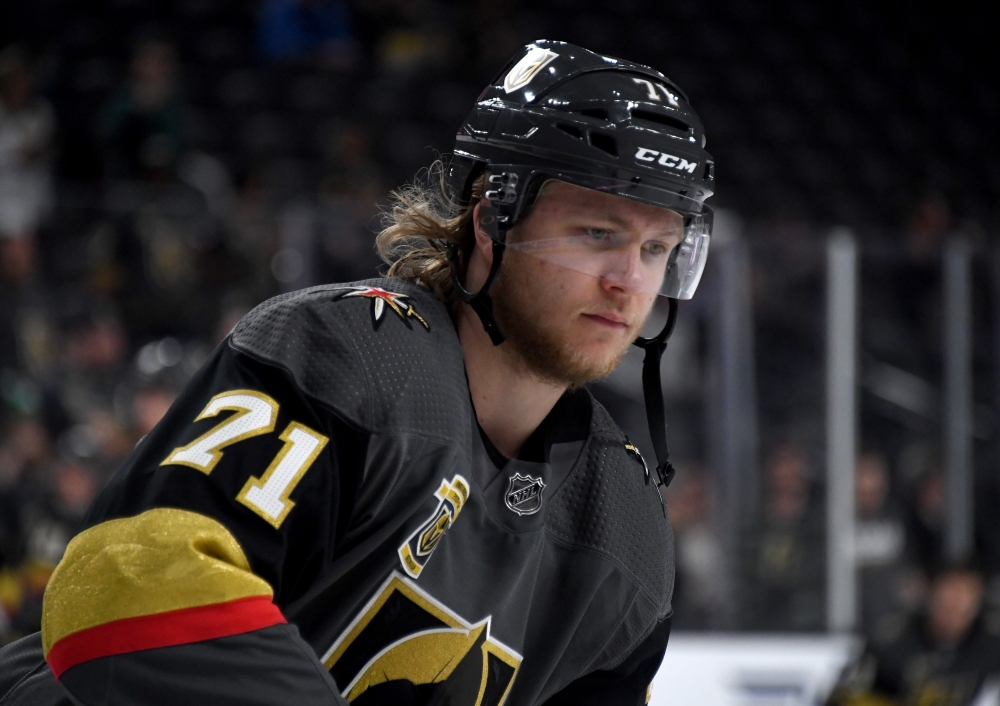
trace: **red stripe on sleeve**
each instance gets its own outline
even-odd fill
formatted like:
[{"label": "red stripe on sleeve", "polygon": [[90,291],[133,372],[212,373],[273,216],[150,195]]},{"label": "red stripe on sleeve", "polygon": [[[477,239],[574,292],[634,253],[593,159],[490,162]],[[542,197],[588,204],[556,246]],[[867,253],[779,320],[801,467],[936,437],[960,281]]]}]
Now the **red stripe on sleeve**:
[{"label": "red stripe on sleeve", "polygon": [[244,633],[288,622],[268,596],[254,596],[224,603],[214,604],[119,620],[71,634],[58,642],[49,650],[46,659],[57,680],[66,669],[97,658],[137,651],[199,642]]}]

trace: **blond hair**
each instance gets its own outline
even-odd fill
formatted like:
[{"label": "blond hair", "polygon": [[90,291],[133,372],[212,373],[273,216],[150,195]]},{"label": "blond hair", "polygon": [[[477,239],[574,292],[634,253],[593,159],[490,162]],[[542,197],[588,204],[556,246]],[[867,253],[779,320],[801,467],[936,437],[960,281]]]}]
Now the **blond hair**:
[{"label": "blond hair", "polygon": [[463,272],[474,244],[473,211],[482,194],[485,175],[474,180],[468,204],[464,205],[454,199],[446,184],[447,165],[439,159],[415,178],[413,182],[391,192],[389,206],[382,213],[382,228],[376,238],[376,247],[380,256],[389,266],[386,276],[417,281],[433,291],[437,297],[450,306],[457,305],[458,299],[454,284],[454,275],[448,258],[448,245],[458,246],[459,265]]}]

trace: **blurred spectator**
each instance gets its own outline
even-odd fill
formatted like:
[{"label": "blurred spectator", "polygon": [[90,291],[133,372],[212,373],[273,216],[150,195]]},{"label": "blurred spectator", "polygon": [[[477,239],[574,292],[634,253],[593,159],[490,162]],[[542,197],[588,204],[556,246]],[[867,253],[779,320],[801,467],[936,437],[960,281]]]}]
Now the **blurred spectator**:
[{"label": "blurred spectator", "polygon": [[274,279],[271,272],[272,259],[280,247],[279,227],[274,193],[261,171],[256,169],[245,174],[239,184],[235,203],[227,221],[225,232],[226,242],[231,252],[243,260],[245,273],[243,285],[249,288],[254,301],[260,301],[276,293]]},{"label": "blurred spectator", "polygon": [[708,495],[704,473],[696,468],[687,468],[672,484],[667,494],[670,518],[675,534],[676,556],[676,574],[673,598],[674,619],[672,624],[677,630],[707,629],[719,626],[722,615],[724,572],[722,547],[718,538],[709,523]]},{"label": "blurred spectator", "polygon": [[944,195],[936,191],[929,191],[920,198],[911,215],[906,232],[907,252],[915,262],[929,261],[936,265],[941,248],[945,240],[950,233],[952,225],[951,208]]},{"label": "blurred spectator", "polygon": [[29,280],[37,268],[36,232],[53,199],[50,166],[55,128],[54,111],[48,102],[36,94],[31,66],[24,52],[18,46],[11,46],[0,52],[0,269],[4,278],[19,283]]},{"label": "blurred spectator", "polygon": [[940,193],[930,192],[918,202],[905,228],[903,242],[894,241],[888,249],[873,248],[863,265],[862,278],[866,304],[861,312],[862,340],[867,359],[866,384],[879,403],[881,412],[901,421],[905,426],[922,431],[937,423],[939,411],[934,399],[934,388],[941,383],[942,318],[941,261],[942,247],[952,228],[949,204]]},{"label": "blurred spectator", "polygon": [[475,44],[475,50],[470,57],[471,61],[482,74],[489,74],[496,71],[496,66],[502,66],[518,49],[521,44],[517,25],[508,20],[518,12],[517,0],[478,0],[471,4],[471,29]]},{"label": "blurred spectator", "polygon": [[977,483],[974,496],[977,548],[977,552],[982,559],[984,573],[990,577],[990,588],[988,592],[988,600],[992,608],[1000,611],[1000,478],[991,464],[988,473],[984,473]]},{"label": "blurred spectator", "polygon": [[244,292],[234,291],[228,294],[223,301],[220,316],[216,324],[212,338],[212,344],[221,343],[231,332],[236,324],[254,307]]},{"label": "blurred spectator", "polygon": [[353,64],[358,50],[353,34],[352,24],[347,3],[342,0],[265,0],[260,10],[257,33],[258,51],[264,59],[274,62],[309,62],[332,68],[348,68]]},{"label": "blurred spectator", "polygon": [[925,570],[929,572],[941,559],[942,554],[945,514],[945,480],[939,466],[934,466],[924,472],[916,481],[909,513],[908,538],[913,552]]},{"label": "blurred spectator", "polygon": [[120,386],[116,397],[128,399],[127,408],[128,425],[132,435],[130,448],[153,429],[170,408],[178,393],[205,357],[199,346],[189,346],[188,350],[176,339],[169,337],[143,345],[136,356],[134,366],[127,377],[127,381]]},{"label": "blurred spectator", "polygon": [[61,558],[69,541],[82,527],[83,518],[98,489],[97,478],[92,469],[71,456],[63,455],[38,472],[37,476],[23,490],[19,505],[19,522],[23,544],[18,563],[3,568],[0,584],[7,583],[7,601],[0,597],[4,610],[7,614],[13,639],[40,629],[41,608],[44,590],[50,575]]},{"label": "blurred spectator", "polygon": [[[117,391],[116,398],[127,400],[127,422],[133,436],[131,442],[132,446],[152,430],[170,408],[178,393],[207,357],[209,349],[197,342],[190,343],[186,346],[172,336],[145,344],[136,355],[134,365]],[[247,309],[240,308],[241,313],[246,313]]]},{"label": "blurred spectator", "polygon": [[51,466],[51,442],[45,426],[38,419],[13,417],[0,427],[0,539],[0,642],[15,638],[37,629],[41,595],[53,564],[39,559],[38,553],[46,549],[43,539],[45,532],[43,513],[36,512],[36,507],[45,494]]},{"label": "blurred spectator", "polygon": [[832,701],[847,704],[878,704],[878,697],[891,699],[893,703],[915,704],[921,706],[961,706],[972,702],[988,677],[1000,674],[1000,638],[997,627],[982,619],[984,586],[981,573],[968,567],[954,566],[939,571],[931,585],[926,610],[903,627],[888,645],[868,649],[847,682],[837,692]]},{"label": "blurred spectator", "polygon": [[129,78],[112,96],[104,110],[103,135],[108,151],[106,169],[109,177],[126,179],[145,178],[160,181],[171,180],[174,167],[182,148],[182,103],[178,92],[177,67],[177,53],[173,44],[161,39],[146,39],[137,46],[132,59]]},{"label": "blurred spectator", "polygon": [[126,370],[128,347],[126,334],[115,311],[107,307],[88,307],[83,311],[77,311],[64,318],[63,370],[59,385],[60,401],[75,424],[66,433],[60,441],[75,455],[100,465],[103,470],[108,470],[131,450],[132,443],[122,423],[113,412],[114,397],[119,380]]},{"label": "blurred spectator", "polygon": [[[461,39],[467,39],[466,12],[456,13],[454,8],[435,0],[378,0],[373,2],[359,4],[357,11],[365,16],[375,27],[372,43],[376,59],[384,74],[405,77],[426,68],[450,64],[455,69],[464,69],[461,50],[458,44]],[[496,71],[495,65],[488,71]]]},{"label": "blurred spectator", "polygon": [[378,216],[378,202],[384,197],[385,191],[380,167],[372,158],[369,135],[365,127],[357,123],[337,123],[328,128],[324,148],[329,173],[319,185],[320,217],[320,244],[326,257],[325,267],[320,273],[320,281],[347,281],[370,277],[374,274],[381,263],[374,250],[373,230]]},{"label": "blurred spectator", "polygon": [[765,466],[765,492],[762,521],[746,536],[750,542],[745,555],[752,564],[745,569],[749,580],[743,588],[746,626],[751,629],[798,631],[823,629],[825,610],[823,595],[824,563],[824,538],[821,508],[811,485],[808,458],[802,448],[789,444],[781,444],[768,456]]},{"label": "blurred spectator", "polygon": [[39,475],[48,462],[51,452],[49,434],[39,420],[31,418],[12,418],[0,428],[0,511],[0,569],[18,564],[23,553],[20,514],[21,503],[32,493],[32,488],[37,482]]},{"label": "blurred spectator", "polygon": [[373,157],[370,132],[365,125],[352,121],[346,122],[334,121],[324,126],[320,139],[321,147],[328,171],[327,175],[320,187],[322,196],[325,188],[340,191],[350,188],[358,182],[381,182],[383,178],[381,167]]},{"label": "blurred spectator", "polygon": [[860,628],[868,637],[884,635],[891,628],[899,613],[912,607],[914,575],[908,570],[906,552],[906,528],[902,512],[893,502],[890,495],[890,477],[888,463],[883,454],[876,452],[866,452],[858,459],[855,480],[857,516],[855,534],[855,549],[858,572],[860,607]]},{"label": "blurred spectator", "polygon": [[164,386],[143,386],[136,392],[132,404],[132,418],[134,431],[140,439],[151,431],[167,412],[175,399],[177,394],[174,389]]}]

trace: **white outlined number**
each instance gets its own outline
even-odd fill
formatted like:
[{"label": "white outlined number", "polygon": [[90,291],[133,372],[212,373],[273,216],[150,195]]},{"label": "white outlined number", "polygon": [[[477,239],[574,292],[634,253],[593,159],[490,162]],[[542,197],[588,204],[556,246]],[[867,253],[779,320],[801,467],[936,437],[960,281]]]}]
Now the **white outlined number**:
[{"label": "white outlined number", "polygon": [[658,102],[662,102],[662,99],[657,92],[657,88],[662,92],[671,106],[679,107],[676,96],[661,84],[655,84],[650,80],[639,78],[632,78],[635,83],[645,86],[649,99]]},{"label": "white outlined number", "polygon": [[[160,465],[184,465],[209,475],[223,456],[222,449],[243,440],[272,432],[275,427],[279,404],[269,396],[253,390],[239,389],[221,393],[212,398],[195,421],[213,417],[224,411],[237,412],[188,444],[174,449]],[[329,442],[327,437],[298,422],[291,421],[279,437],[285,444],[260,477],[253,476],[248,479],[236,499],[274,527],[279,528],[295,504],[289,496]]]},{"label": "white outlined number", "polygon": [[260,478],[250,477],[236,499],[278,529],[295,504],[288,497],[330,440],[327,437],[297,422],[291,422],[279,437],[285,444]]},{"label": "white outlined number", "polygon": [[195,421],[217,416],[221,411],[233,411],[238,412],[188,444],[174,449],[160,465],[185,465],[209,475],[222,457],[222,449],[237,442],[273,431],[279,406],[271,397],[256,391],[242,389],[224,392],[213,397]]}]

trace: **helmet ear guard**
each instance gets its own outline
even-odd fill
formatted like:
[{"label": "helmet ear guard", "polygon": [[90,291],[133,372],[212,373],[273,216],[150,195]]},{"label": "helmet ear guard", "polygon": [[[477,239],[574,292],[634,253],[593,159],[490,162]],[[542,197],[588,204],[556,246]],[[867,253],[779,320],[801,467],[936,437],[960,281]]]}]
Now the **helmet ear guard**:
[{"label": "helmet ear guard", "polygon": [[447,243],[448,258],[453,274],[454,289],[460,300],[472,307],[479,317],[493,344],[500,345],[505,341],[505,337],[493,313],[491,293],[499,272],[506,246],[506,234],[516,220],[526,209],[524,203],[538,194],[539,181],[532,190],[518,171],[502,171],[491,174],[484,163],[478,163],[456,154],[448,171],[448,180],[454,199],[458,204],[467,208],[471,206],[472,185],[477,177],[486,171],[486,189],[483,196],[487,201],[478,203],[478,225],[489,237],[492,243],[492,265],[483,286],[476,292],[469,291],[462,281],[462,271],[458,244]]}]

